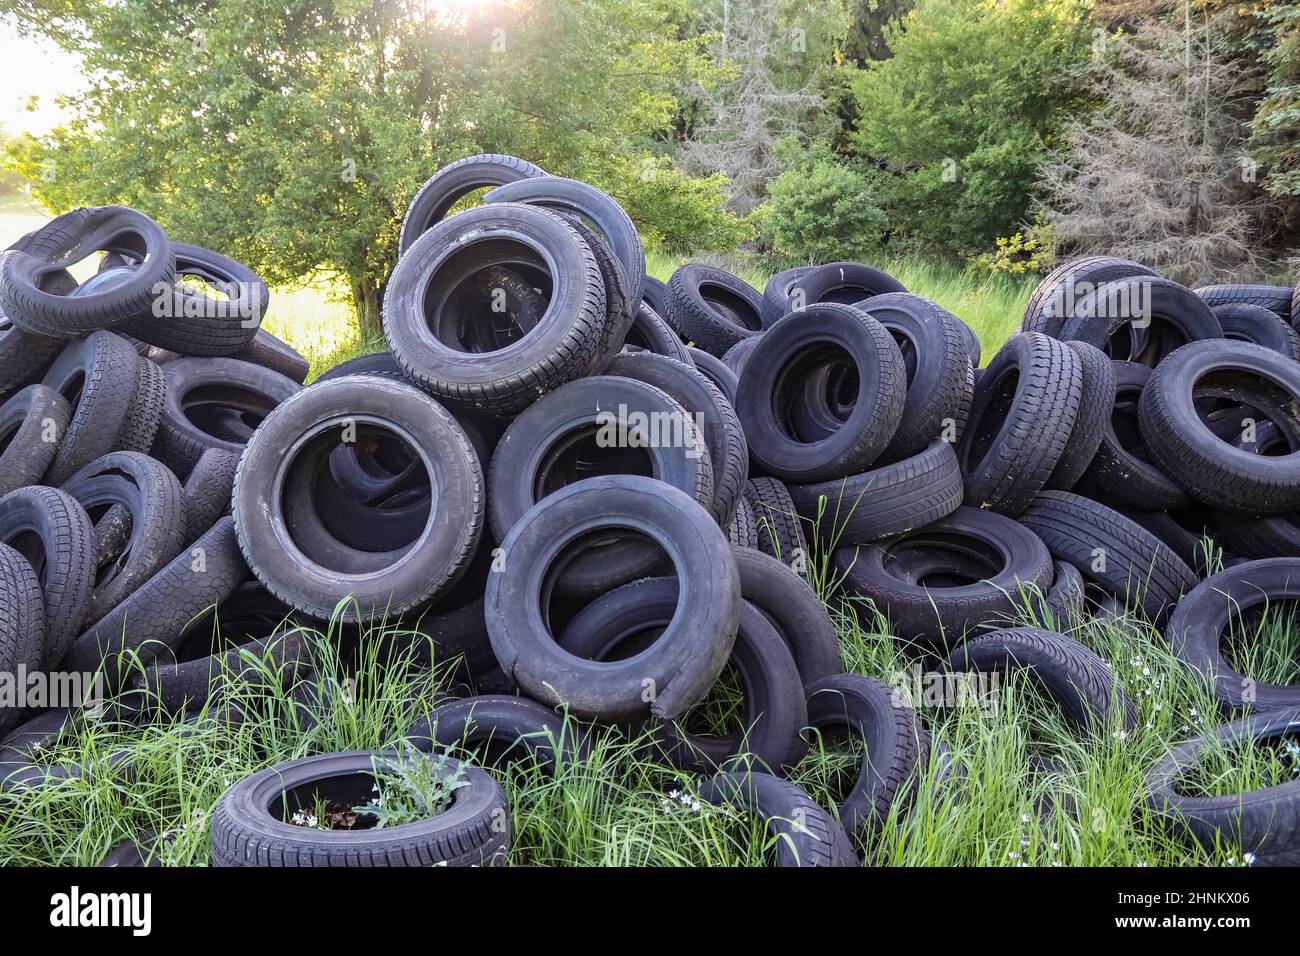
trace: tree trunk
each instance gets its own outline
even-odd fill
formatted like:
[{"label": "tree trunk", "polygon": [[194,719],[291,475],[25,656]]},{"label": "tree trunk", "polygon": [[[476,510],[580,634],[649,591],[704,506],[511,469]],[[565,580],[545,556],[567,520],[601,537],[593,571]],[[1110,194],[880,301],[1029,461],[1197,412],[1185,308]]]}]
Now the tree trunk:
[{"label": "tree trunk", "polygon": [[351,287],[359,330],[363,340],[372,340],[382,337],[381,312],[381,298],[378,286],[371,277],[351,280]]}]

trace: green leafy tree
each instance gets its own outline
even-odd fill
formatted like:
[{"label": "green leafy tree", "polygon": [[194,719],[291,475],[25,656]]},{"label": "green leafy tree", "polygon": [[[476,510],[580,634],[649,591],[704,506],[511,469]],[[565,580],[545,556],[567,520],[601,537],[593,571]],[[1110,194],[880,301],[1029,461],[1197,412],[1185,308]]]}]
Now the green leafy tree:
[{"label": "green leafy tree", "polygon": [[886,35],[891,58],[869,64],[856,80],[857,129],[852,143],[858,153],[884,164],[894,175],[882,202],[896,231],[911,245],[965,256],[989,247],[997,236],[1012,232],[1029,210],[1037,172],[1081,98],[1082,85],[1074,77],[1090,54],[1091,34],[1085,5],[1077,0],[923,0]]},{"label": "green leafy tree", "polygon": [[87,203],[124,202],[152,215],[177,239],[211,246],[245,261],[274,283],[325,275],[347,283],[363,332],[378,328],[382,287],[396,259],[397,231],[407,204],[424,179],[445,163],[478,151],[506,152],[533,160],[555,174],[625,182],[650,138],[667,128],[675,114],[680,80],[705,76],[708,66],[698,41],[682,38],[680,0],[531,0],[478,6],[441,0],[222,0],[181,5],[163,0],[0,0],[22,30],[45,34],[82,57],[91,87],[74,101],[75,120],[42,139],[25,139],[9,151],[9,165],[33,181],[38,197],[55,212]]},{"label": "green leafy tree", "polygon": [[1300,199],[1300,3],[1278,3],[1265,10],[1264,17],[1272,32],[1272,44],[1263,56],[1269,70],[1267,91],[1257,106],[1253,124],[1253,157],[1264,166],[1264,186],[1272,195]]}]

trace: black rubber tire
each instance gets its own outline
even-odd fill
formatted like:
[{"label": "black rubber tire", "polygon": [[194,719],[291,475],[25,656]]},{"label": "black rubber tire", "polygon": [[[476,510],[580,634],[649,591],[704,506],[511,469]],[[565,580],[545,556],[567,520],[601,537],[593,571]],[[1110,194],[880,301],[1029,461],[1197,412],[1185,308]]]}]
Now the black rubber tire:
[{"label": "black rubber tire", "polygon": [[662,280],[647,274],[644,279],[642,300],[657,316],[665,317],[667,313],[667,284]]},{"label": "black rubber tire", "polygon": [[[531,697],[552,705],[567,704],[571,715],[615,722],[633,722],[655,716],[673,719],[703,699],[720,674],[731,651],[739,621],[741,597],[739,578],[729,543],[703,507],[682,492],[653,479],[624,475],[593,478],[568,486],[530,509],[513,527],[501,545],[506,560],[489,577],[485,599],[485,615],[494,651],[503,671]],[[542,599],[547,571],[567,545],[605,527],[637,531],[658,543],[672,559],[682,590],[679,611],[662,638],[631,662],[598,665],[575,658],[558,647],[543,616]]]},{"label": "black rubber tire", "polygon": [[747,481],[744,492],[753,509],[758,536],[758,550],[790,566],[807,562],[810,558],[798,512],[785,485],[776,479],[765,477],[757,477]]},{"label": "black rubber tire", "polygon": [[[15,325],[34,335],[74,338],[102,329],[118,326],[133,318],[150,315],[157,284],[170,285],[176,280],[175,259],[170,240],[156,222],[138,211],[119,206],[82,207],[54,218],[23,240],[22,248],[10,248],[0,255],[0,309]],[[50,266],[57,262],[76,262],[98,251],[124,245],[134,250],[142,264],[100,288],[92,286],[93,279],[69,292],[59,280],[62,270],[54,270],[54,282],[46,279]]]},{"label": "black rubber tire", "polygon": [[246,440],[218,435],[212,419],[222,409],[233,409],[249,429],[259,427],[272,410],[301,391],[301,387],[290,379],[264,367],[230,358],[188,358],[169,362],[163,368],[166,384],[166,396],[162,418],[152,451],[153,455],[171,468],[182,480],[186,479],[204,451],[215,448],[238,454],[243,452]]},{"label": "black rubber tire", "polygon": [[362,374],[379,375],[398,378],[406,378],[398,362],[391,352],[384,351],[357,356],[347,360],[325,371],[314,380],[314,384],[350,375]]},{"label": "black rubber tire", "polygon": [[[352,598],[338,613],[346,621],[366,619],[376,611],[394,616],[436,600],[457,582],[475,554],[484,521],[485,491],[481,466],[467,437],[450,413],[416,388],[376,376],[351,376],[306,388],[275,409],[255,431],[241,459],[234,483],[232,510],[240,546],[252,571],[274,595],[314,617],[329,621],[342,597]],[[320,517],[308,496],[285,494],[282,490],[317,474],[323,460],[319,452],[336,443],[334,434],[343,420],[368,422],[402,435],[421,458],[439,499],[426,518],[424,531],[405,548],[396,552],[366,553],[336,541],[328,554],[303,551],[303,528],[319,529]]]},{"label": "black rubber tire", "polygon": [[600,269],[605,288],[605,320],[598,346],[590,362],[584,371],[588,375],[602,374],[624,347],[626,339],[636,320],[637,311],[629,297],[629,281],[622,271],[622,267],[609,248],[579,217],[566,215],[566,219],[580,235],[593,254]]},{"label": "black rubber tire", "polygon": [[[638,379],[611,375],[578,379],[543,396],[514,420],[497,446],[488,473],[489,518],[494,537],[501,542],[528,510],[559,488],[594,475],[623,473],[619,448],[607,463],[593,462],[590,468],[583,468],[581,459],[569,461],[560,456],[574,441],[606,427],[622,429],[635,415],[644,415],[648,421],[680,423],[669,426],[680,439],[658,440],[648,434],[637,456],[636,467],[649,462],[649,473],[657,480],[678,489],[705,508],[714,507],[713,471],[709,452],[690,412],[665,391]],[[618,585],[654,572],[663,563],[659,549],[623,536],[615,536],[576,555],[556,578],[556,589],[567,596],[595,596]],[[652,356],[649,361],[670,361]]]},{"label": "black rubber tire", "polygon": [[1211,561],[1218,541],[1212,539],[1210,551],[1206,551],[1205,538],[1218,539],[1217,526],[1223,523],[1226,513],[1217,513],[1213,516],[1215,527],[1211,529],[1207,513],[1202,517],[1196,510],[1169,512],[1138,509],[1118,504],[1112,505],[1116,510],[1149,532],[1169,547],[1190,568],[1200,576],[1208,575]]},{"label": "black rubber tire", "polygon": [[465,785],[456,790],[451,807],[434,818],[405,825],[341,831],[304,828],[282,820],[275,814],[285,793],[312,788],[331,778],[341,778],[340,801],[351,806],[370,801],[370,781],[376,760],[413,758],[409,755],[377,751],[352,751],[312,756],[275,765],[234,784],[221,798],[212,814],[212,865],[226,867],[353,867],[504,866],[510,845],[509,808],[501,788],[486,771],[449,759],[444,771],[464,773]]},{"label": "black rubber tire", "polygon": [[1016,669],[1028,671],[1035,685],[1059,704],[1068,721],[1081,730],[1099,736],[1113,725],[1127,732],[1135,731],[1140,723],[1137,707],[1111,668],[1103,659],[1079,642],[1063,634],[1037,628],[1019,627],[973,637],[953,652],[947,663],[948,670],[957,673],[979,672],[1004,673]]},{"label": "black rubber tire", "polygon": [[969,415],[957,452],[965,480],[966,504],[1014,516],[1024,510],[1044,487],[1060,461],[1078,415],[1084,392],[1083,366],[1076,352],[1063,343],[1040,333],[1022,332],[1013,335],[987,368],[975,391]]},{"label": "black rubber tire", "polygon": [[950,422],[956,422],[963,404],[971,401],[973,386],[968,377],[971,362],[961,321],[931,301],[920,296],[903,293],[889,293],[861,301],[857,306],[879,321],[890,332],[903,355],[907,378],[907,390],[901,420],[893,437],[880,456],[886,462],[900,462],[923,452]]},{"label": "black rubber tire", "polygon": [[719,357],[742,340],[762,334],[762,295],[741,279],[723,270],[697,263],[688,263],[676,269],[667,286],[665,319],[684,341],[693,342],[706,352]]},{"label": "black rubber tire", "polygon": [[856,674],[843,674],[824,679],[807,687],[808,726],[822,735],[832,729],[845,731],[860,738],[866,750],[855,785],[838,808],[839,820],[846,830],[861,840],[883,831],[892,807],[897,803],[903,811],[912,803],[920,775],[929,769],[929,740],[912,707],[898,701],[895,690],[879,680]]},{"label": "black rubber tire", "polygon": [[[1221,341],[1196,343],[1174,353],[1156,369],[1142,395],[1139,411],[1140,429],[1152,455],[1173,478],[1194,497],[1219,509],[1242,514],[1278,514],[1300,509],[1300,364],[1259,345]],[[1256,407],[1283,432],[1289,453],[1265,456],[1222,441],[1204,425],[1193,403],[1194,398],[1209,395]]]},{"label": "black rubber tire", "polygon": [[843,668],[839,638],[825,606],[811,585],[799,574],[781,562],[753,548],[734,546],[732,552],[738,572],[743,599],[758,609],[773,625],[789,646],[802,680],[806,684],[841,673]]},{"label": "black rubber tire", "polygon": [[728,540],[739,547],[758,549],[758,536],[757,519],[752,505],[742,495],[737,501],[732,521],[726,529]]},{"label": "black rubber tire", "polygon": [[718,357],[698,349],[687,347],[695,368],[708,379],[724,396],[730,404],[734,406],[738,380],[736,374]]},{"label": "black rubber tire", "polygon": [[[761,337],[741,371],[736,408],[754,459],[766,473],[787,481],[806,484],[838,478],[864,471],[889,444],[901,418],[906,394],[906,371],[900,350],[889,333],[878,321],[853,306],[819,303],[776,324]],[[805,376],[831,358],[837,361],[845,354],[860,372],[857,400],[841,427],[828,437],[813,442],[801,440],[783,418],[787,406],[802,401]]]},{"label": "black rubber tire", "polygon": [[1196,575],[1171,549],[1149,532],[1112,509],[1090,499],[1066,492],[1042,492],[1019,520],[1042,540],[1056,559],[1072,564],[1089,580],[1121,599],[1134,600],[1151,621],[1159,622],[1197,582]]},{"label": "black rubber tire", "polygon": [[24,486],[37,484],[48,469],[68,428],[72,410],[64,397],[46,386],[35,384],[26,387],[0,405],[0,496]]},{"label": "black rubber tire", "polygon": [[1283,685],[1258,682],[1239,672],[1224,657],[1225,644],[1241,639],[1241,622],[1248,611],[1277,603],[1300,599],[1300,558],[1269,558],[1238,564],[1204,580],[1187,594],[1170,617],[1165,633],[1176,656],[1211,686],[1224,714],[1300,709],[1300,685]]},{"label": "black rubber tire", "polygon": [[675,359],[686,364],[693,366],[689,348],[678,336],[660,315],[642,302],[625,339],[625,351],[643,350]]},{"label": "black rubber tire", "polygon": [[227,599],[250,575],[238,547],[232,519],[224,517],[186,550],[182,551],[141,587],[73,642],[60,666],[73,671],[94,672],[104,664],[104,677],[110,687],[117,686],[123,677],[133,672],[133,662],[123,661],[120,667],[113,657],[123,651],[133,652],[143,661],[149,661],[163,649],[178,646],[187,624],[209,607]]},{"label": "black rubber tire", "polygon": [[918,455],[841,480],[810,485],[789,485],[788,490],[798,512],[810,530],[816,529],[824,541],[847,545],[861,544],[886,538],[922,527],[949,515],[962,505],[964,484],[956,455],[949,443],[936,439]]},{"label": "black rubber tire", "polygon": [[1239,846],[1244,852],[1253,854],[1253,866],[1300,866],[1300,781],[1294,780],[1268,788],[1241,793],[1207,797],[1186,796],[1178,790],[1181,779],[1212,746],[1215,750],[1248,747],[1281,737],[1295,737],[1300,731],[1300,712],[1290,709],[1249,717],[1215,728],[1209,733],[1173,746],[1146,775],[1146,805],[1150,811],[1184,836],[1188,843],[1197,843],[1211,853],[1222,846]]},{"label": "black rubber tire", "polygon": [[739,392],[739,378],[745,364],[759,342],[761,337],[752,337],[736,345],[721,357],[723,364],[730,369],[737,376],[737,396]]},{"label": "black rubber tire", "polygon": [[310,371],[310,362],[294,349],[266,330],[259,328],[248,347],[230,357],[272,370],[300,385],[305,381]]},{"label": "black rubber tire", "polygon": [[11,492],[0,499],[0,542],[14,548],[30,563],[40,582],[45,608],[45,631],[41,668],[47,668],[59,662],[83,624],[90,605],[92,587],[95,574],[92,525],[84,509],[69,495],[51,487],[29,486]]},{"label": "black rubber tire", "polygon": [[1222,284],[1202,287],[1194,290],[1195,294],[1212,309],[1222,306],[1249,305],[1265,308],[1287,322],[1291,319],[1291,309],[1294,290],[1290,287],[1242,284]]},{"label": "black rubber tire", "polygon": [[1212,309],[1223,328],[1225,338],[1257,344],[1277,352],[1292,360],[1300,361],[1300,335],[1291,324],[1276,313],[1262,306],[1242,304],[1216,306]]},{"label": "black rubber tire", "polygon": [[96,571],[85,621],[88,625],[96,622],[127,598],[177,555],[183,546],[186,526],[185,503],[181,486],[172,472],[159,462],[137,452],[115,452],[97,460],[78,471],[62,486],[89,514],[101,509],[120,508],[128,514],[130,530],[120,549],[94,555]]},{"label": "black rubber tire", "polygon": [[847,833],[832,815],[795,784],[766,773],[747,771],[717,774],[700,787],[700,799],[715,806],[730,806],[755,815],[765,820],[775,846],[778,867],[856,867],[860,863]]},{"label": "black rubber tire", "polygon": [[86,464],[116,449],[126,427],[137,383],[139,358],[127,342],[109,331],[94,332],[85,339],[68,345],[45,374],[43,384],[64,396],[73,410],[70,422],[44,478],[44,483],[57,486]]},{"label": "black rubber tire", "polygon": [[[0,672],[12,675],[36,673],[40,669],[45,645],[45,606],[39,579],[26,557],[8,545],[0,544]],[[6,734],[22,719],[25,709],[15,703],[0,704],[0,735]]]},{"label": "black rubber tire", "polygon": [[31,791],[96,774],[119,772],[129,777],[132,768],[133,754],[124,750],[113,751],[86,763],[51,763],[40,755],[80,727],[85,719],[83,710],[59,708],[44,711],[14,728],[0,742],[0,792],[11,794]]},{"label": "black rubber tire", "polygon": [[1035,608],[1037,622],[1046,627],[1060,631],[1071,629],[1086,619],[1086,582],[1077,568],[1065,562],[1054,561],[1055,582]]},{"label": "black rubber tire", "polygon": [[791,291],[802,277],[812,271],[813,266],[799,266],[779,272],[772,276],[765,285],[763,293],[763,322],[764,328],[770,327],[786,315]]},{"label": "black rubber tire", "polygon": [[869,547],[836,549],[832,558],[847,593],[871,600],[879,611],[888,615],[898,637],[931,648],[950,649],[972,632],[1003,627],[1024,607],[1024,594],[1045,594],[1055,577],[1049,549],[1027,528],[1004,515],[964,506],[934,524]]},{"label": "black rubber tire", "polygon": [[[1222,327],[1208,305],[1187,288],[1173,281],[1157,277],[1137,276],[1100,285],[1094,294],[1084,299],[1061,328],[1060,339],[1085,341],[1105,351],[1114,359],[1128,359],[1153,368],[1180,345],[1200,340],[1223,338]],[[1134,317],[1123,314],[1139,303],[1149,321],[1143,325],[1133,324]],[[1116,345],[1116,336],[1128,341],[1128,345]],[[1134,343],[1140,343],[1138,354],[1130,354]]]},{"label": "black rubber tire", "polygon": [[554,776],[590,757],[589,748],[577,725],[535,701],[520,697],[500,695],[481,695],[437,704],[428,717],[418,721],[405,732],[404,739],[417,750],[428,753],[435,748],[454,748],[472,752],[478,764],[499,771],[515,760],[531,759]]},{"label": "black rubber tire", "polygon": [[98,866],[102,868],[134,868],[161,867],[163,863],[158,844],[162,841],[154,830],[144,830],[127,840],[113,847],[101,860]]},{"label": "black rubber tire", "polygon": [[67,343],[63,339],[30,335],[14,325],[0,311],[0,398],[7,396],[10,392],[34,381],[39,381],[46,369]]},{"label": "black rubber tire", "polygon": [[211,528],[219,518],[230,513],[234,480],[240,457],[239,453],[213,448],[204,451],[191,470],[182,487],[185,503],[186,520],[183,546],[187,546]]},{"label": "black rubber tire", "polygon": [[118,441],[119,450],[146,453],[150,451],[160,425],[166,394],[166,382],[161,366],[141,356],[137,364],[137,379],[126,421]]},{"label": "black rubber tire", "polygon": [[585,182],[553,176],[524,178],[498,187],[484,197],[484,204],[525,204],[547,207],[573,214],[591,223],[607,244],[620,264],[628,283],[626,290],[629,303],[638,303],[642,300],[646,268],[645,253],[639,233],[630,218],[618,203],[605,193]]},{"label": "black rubber tire", "polygon": [[421,186],[408,207],[399,232],[398,256],[404,254],[422,234],[444,219],[456,202],[471,192],[479,189],[500,186],[521,179],[548,175],[540,167],[512,156],[500,154],[476,154],[456,161],[443,167]]},{"label": "black rubber tire", "polygon": [[907,289],[898,280],[879,269],[859,263],[839,262],[815,267],[799,277],[797,282],[792,286],[788,298],[788,308],[801,311],[814,305],[828,303],[854,304],[871,297],[892,293],[908,293]]},{"label": "black rubber tire", "polygon": [[730,401],[716,389],[702,371],[666,357],[647,352],[621,354],[608,368],[607,374],[634,379],[658,388],[678,402],[698,423],[697,431],[707,447],[713,478],[712,512],[720,525],[725,527],[730,522],[747,480],[749,459],[748,448],[739,420]]},{"label": "black rubber tire", "polygon": [[1086,472],[1088,479],[1110,496],[1128,506],[1148,510],[1182,509],[1191,504],[1191,498],[1152,458],[1140,429],[1139,418],[1140,399],[1152,375],[1150,368],[1131,362],[1112,362],[1114,389],[1111,410],[1105,421],[1096,453]]},{"label": "black rubber tire", "polygon": [[[738,633],[728,662],[737,672],[744,697],[740,715],[740,729],[733,733],[708,737],[692,734],[678,721],[657,722],[651,726],[656,748],[667,762],[681,771],[693,773],[711,772],[742,753],[773,773],[800,760],[804,744],[799,734],[807,719],[803,684],[788,645],[769,620],[748,602],[743,602]],[[598,662],[625,659],[635,653],[647,631],[661,631],[669,625],[676,611],[680,585],[674,578],[654,578],[637,581],[609,592],[576,614],[556,640],[565,651],[585,660]]]},{"label": "black rubber tire", "polygon": [[[155,298],[152,314],[132,318],[121,326],[122,332],[159,348],[190,356],[233,356],[249,346],[257,332],[269,302],[269,291],[264,281],[242,263],[209,249],[181,243],[172,243],[177,279],[174,294],[164,299]],[[184,277],[196,277],[220,290],[225,298],[215,298],[184,284]]]},{"label": "black rubber tire", "polygon": [[1072,306],[1094,290],[1097,285],[1134,276],[1159,276],[1156,272],[1136,262],[1120,258],[1103,256],[1091,256],[1066,260],[1042,280],[1031,295],[1027,305],[1022,326],[1023,331],[1035,331],[1058,337],[1066,320],[1071,317]]},{"label": "black rubber tire", "polygon": [[1100,350],[1083,342],[1071,341],[1066,344],[1076,353],[1082,372],[1082,391],[1077,414],[1060,458],[1045,486],[1049,490],[1069,491],[1077,484],[1094,460],[1110,422],[1115,402],[1115,371],[1111,360]]},{"label": "black rubber tire", "polygon": [[1292,512],[1284,515],[1251,517],[1220,513],[1215,516],[1215,529],[1221,539],[1221,543],[1232,553],[1245,558],[1300,557],[1300,512]]},{"label": "black rubber tire", "polygon": [[[606,292],[598,261],[579,233],[560,215],[535,206],[497,203],[474,208],[434,226],[402,257],[388,281],[384,302],[384,332],[392,352],[408,376],[436,397],[463,409],[500,413],[519,412],[543,393],[583,375],[599,349],[606,326]],[[535,268],[548,261],[555,265],[544,269],[553,289],[545,312],[535,327],[515,343],[493,351],[468,353],[460,339],[458,310],[447,303],[463,279],[488,267],[506,265],[505,255],[520,257]],[[526,247],[529,253],[511,252],[515,247]]]}]

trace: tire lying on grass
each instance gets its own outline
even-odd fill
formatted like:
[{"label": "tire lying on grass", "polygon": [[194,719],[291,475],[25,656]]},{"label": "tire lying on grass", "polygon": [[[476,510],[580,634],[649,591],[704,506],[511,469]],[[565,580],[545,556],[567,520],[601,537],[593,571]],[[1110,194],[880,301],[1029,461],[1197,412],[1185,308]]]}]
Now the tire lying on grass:
[{"label": "tire lying on grass", "polygon": [[1254,613],[1300,601],[1300,558],[1275,558],[1244,562],[1205,579],[1188,593],[1170,617],[1165,633],[1176,656],[1210,684],[1224,713],[1300,709],[1300,685],[1283,685],[1260,682],[1234,668],[1225,657],[1225,649],[1248,642]]},{"label": "tire lying on grass", "polygon": [[404,735],[404,739],[418,750],[427,753],[437,748],[459,748],[474,753],[483,766],[500,769],[510,761],[531,758],[553,775],[590,757],[589,748],[576,723],[534,701],[519,697],[499,695],[482,695],[438,704],[429,716],[413,724]]},{"label": "tire lying on grass", "polygon": [[832,558],[847,594],[869,599],[893,622],[898,637],[933,648],[951,648],[969,633],[990,626],[1003,626],[1024,606],[1029,595],[1045,595],[1053,580],[1052,560],[1044,543],[1028,528],[1003,515],[964,506],[952,514],[928,526],[871,546],[838,548]]},{"label": "tire lying on grass", "polygon": [[757,549],[787,564],[806,563],[810,556],[806,544],[797,510],[785,485],[776,479],[757,476],[746,483],[744,493],[754,513],[758,537]]},{"label": "tire lying on grass", "polygon": [[700,790],[700,798],[713,805],[734,807],[765,820],[780,867],[857,867],[859,861],[845,830],[830,814],[795,784],[772,775],[755,771],[720,773],[706,781]]},{"label": "tire lying on grass", "polygon": [[[799,734],[807,718],[802,680],[787,643],[760,611],[747,603],[742,604],[739,628],[728,664],[734,668],[743,699],[729,732],[704,735],[690,731],[691,714],[672,722],[657,723],[650,728],[657,747],[671,765],[686,772],[700,773],[714,769],[743,753],[772,772],[797,762],[804,750]],[[577,614],[557,639],[564,651],[588,661],[627,660],[659,637],[670,623],[677,609],[679,588],[674,578],[643,579],[609,592]]]},{"label": "tire lying on grass", "polygon": [[[504,672],[534,699],[556,706],[564,703],[575,717],[632,723],[653,716],[674,719],[703,698],[721,673],[733,646],[740,615],[740,585],[729,543],[705,510],[682,491],[641,476],[620,475],[587,479],[564,488],[524,514],[502,542],[503,568],[490,574],[485,599],[485,615],[494,652]],[[682,589],[678,612],[662,636],[633,661],[597,664],[565,652],[553,639],[543,609],[548,573],[576,545],[612,528],[640,533],[663,548],[673,564]]]},{"label": "tire lying on grass", "polygon": [[[538,207],[519,204],[493,204],[472,209],[435,225],[408,250],[388,281],[384,307],[384,332],[392,352],[408,376],[434,395],[463,409],[504,413],[521,411],[540,394],[581,376],[598,351],[607,320],[605,283],[594,255],[577,231],[560,215]],[[503,349],[472,351],[472,331],[493,318],[490,294],[464,300],[456,296],[464,283],[488,269],[516,262],[540,271],[550,283],[549,303],[535,327]]]},{"label": "tire lying on grass", "polygon": [[808,724],[823,740],[847,733],[858,737],[864,746],[864,756],[853,788],[839,807],[839,820],[848,832],[862,838],[884,829],[891,807],[898,803],[903,811],[911,802],[920,774],[924,774],[929,764],[929,736],[922,728],[913,709],[896,701],[894,690],[882,682],[862,675],[844,674],[818,681],[807,688]]},{"label": "tire lying on grass", "polygon": [[891,293],[906,293],[907,289],[898,280],[879,269],[859,263],[839,262],[816,267],[801,275],[789,291],[787,307],[799,311],[810,306],[827,303],[853,304],[869,298]]},{"label": "tire lying on grass", "polygon": [[[482,531],[485,493],[482,469],[466,436],[451,414],[414,387],[373,376],[351,376],[309,387],[276,408],[255,431],[241,460],[234,484],[233,516],[241,550],[254,574],[274,595],[320,620],[330,620],[342,595],[353,599],[338,611],[346,621],[365,619],[376,612],[397,616],[440,597],[461,577],[475,552]],[[436,494],[422,525],[413,525],[409,543],[394,551],[366,552],[346,545],[325,529],[310,489],[327,468],[329,453],[346,439],[347,428],[399,436],[418,456]]]},{"label": "tire lying on grass", "polygon": [[64,397],[46,386],[37,384],[28,386],[0,405],[0,495],[39,482],[53,460],[67,429],[71,415],[71,408]]},{"label": "tire lying on grass", "polygon": [[1007,629],[971,638],[953,652],[948,661],[948,670],[955,673],[985,672],[1002,673],[1013,670],[1026,670],[1034,684],[1059,704],[1070,723],[1091,734],[1099,734],[1112,723],[1128,732],[1138,727],[1138,711],[1133,701],[1106,662],[1079,642],[1060,633],[1027,627]]},{"label": "tire lying on grass", "polygon": [[841,673],[843,669],[839,639],[825,606],[813,588],[803,577],[781,561],[752,548],[732,547],[732,553],[739,576],[742,598],[756,608],[774,627],[789,647],[802,680],[806,684]]},{"label": "tire lying on grass", "polygon": [[454,791],[450,807],[436,816],[418,822],[396,826],[334,830],[295,825],[290,821],[295,813],[313,814],[318,797],[349,809],[371,802],[376,763],[401,759],[433,759],[422,755],[410,756],[374,751],[356,751],[313,756],[276,765],[236,783],[220,799],[212,817],[212,862],[214,866],[243,867],[346,866],[504,866],[510,843],[509,814],[504,795],[494,779],[482,770],[448,759],[443,771],[462,774],[465,785]]},{"label": "tire lying on grass", "polygon": [[1300,731],[1300,711],[1285,709],[1272,713],[1250,716],[1217,728],[1204,735],[1174,746],[1146,775],[1146,803],[1149,810],[1191,843],[1196,843],[1210,851],[1221,845],[1240,846],[1243,851],[1254,854],[1254,865],[1293,866],[1300,864],[1300,780],[1253,791],[1215,796],[1189,796],[1180,791],[1182,777],[1212,748],[1256,746],[1288,737],[1294,742]]},{"label": "tire lying on grass", "polygon": [[[1152,454],[1172,477],[1196,498],[1223,510],[1245,514],[1279,514],[1300,508],[1300,364],[1261,346],[1244,342],[1198,342],[1177,351],[1157,368],[1143,393],[1138,416],[1143,436]],[[1236,447],[1213,434],[1198,415],[1194,401],[1218,398],[1243,407],[1243,427],[1267,419],[1276,425],[1285,440],[1285,453],[1262,455]]]}]

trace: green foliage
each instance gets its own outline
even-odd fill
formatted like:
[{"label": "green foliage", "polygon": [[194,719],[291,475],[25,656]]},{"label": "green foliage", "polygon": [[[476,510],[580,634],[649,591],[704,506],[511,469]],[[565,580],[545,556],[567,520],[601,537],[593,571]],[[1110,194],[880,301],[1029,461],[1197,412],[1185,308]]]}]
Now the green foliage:
[{"label": "green foliage", "polygon": [[57,212],[79,204],[122,202],[154,215],[176,239],[212,246],[247,263],[275,284],[320,274],[346,282],[370,326],[382,283],[395,262],[399,221],[416,189],[441,165],[477,151],[499,151],[526,157],[559,175],[581,175],[596,157],[639,153],[648,137],[667,129],[674,114],[679,83],[708,73],[698,42],[679,37],[680,0],[560,0],[463,6],[402,0],[337,0],[329,6],[306,0],[215,0],[202,4],[131,0],[106,5],[88,0],[17,0],[16,19],[22,29],[48,35],[83,57],[91,88],[74,102],[75,120],[40,140],[28,139],[11,153],[10,166],[35,182],[38,198]]},{"label": "green foliage", "polygon": [[992,273],[1003,273],[1016,276],[1047,273],[1054,267],[1056,242],[1055,231],[1049,221],[1040,213],[1033,224],[1009,237],[1000,237],[996,240],[994,252],[982,254],[974,259],[972,264],[977,268]]},{"label": "green foliage", "polygon": [[417,752],[394,759],[374,759],[374,771],[379,795],[368,804],[354,807],[352,812],[374,816],[377,820],[376,827],[398,826],[431,819],[450,808],[454,800],[455,791],[469,785],[463,766],[458,764],[453,768],[446,752],[427,755]]},{"label": "green foliage", "polygon": [[893,58],[871,64],[859,75],[855,88],[858,121],[852,144],[860,154],[884,162],[895,175],[883,203],[892,227],[912,246],[964,255],[976,253],[1023,221],[1030,205],[1037,170],[1082,94],[1073,77],[1090,52],[1085,5],[1075,0],[921,0],[900,25],[887,33]]},{"label": "green foliage", "polygon": [[818,262],[865,260],[879,254],[882,239],[887,227],[886,217],[879,205],[879,191],[884,175],[861,164],[834,157],[827,149],[810,150],[769,186],[769,200],[759,210],[760,230],[768,245],[781,255],[797,261]]},{"label": "green foliage", "polygon": [[720,173],[704,178],[690,178],[674,167],[670,159],[647,153],[640,157],[613,157],[602,167],[593,171],[590,181],[617,197],[637,225],[647,248],[683,253],[733,250],[740,244],[754,238],[754,228],[748,218],[737,216],[725,209],[728,180]]},{"label": "green foliage", "polygon": [[1266,190],[1276,196],[1300,197],[1300,3],[1279,3],[1271,6],[1263,15],[1272,30],[1272,46],[1263,56],[1269,68],[1268,87],[1257,107],[1253,124],[1253,149],[1255,159],[1265,167],[1264,185]]}]

